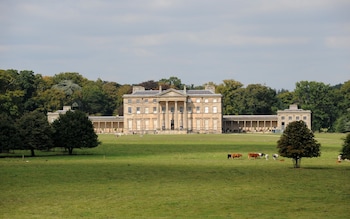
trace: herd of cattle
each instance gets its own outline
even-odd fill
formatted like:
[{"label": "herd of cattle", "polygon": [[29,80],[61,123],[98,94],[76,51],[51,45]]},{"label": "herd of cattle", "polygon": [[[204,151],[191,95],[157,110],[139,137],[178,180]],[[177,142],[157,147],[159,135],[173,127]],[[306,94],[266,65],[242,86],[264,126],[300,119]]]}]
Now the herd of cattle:
[{"label": "herd of cattle", "polygon": [[[261,153],[248,153],[248,159],[254,158],[254,159],[258,158],[262,159],[260,158],[265,158],[267,161],[269,158],[269,154]],[[228,154],[227,157],[228,159],[241,158],[244,156],[240,153],[230,153],[232,154]],[[275,160],[277,160],[279,156],[278,154],[273,154],[272,157]]]}]

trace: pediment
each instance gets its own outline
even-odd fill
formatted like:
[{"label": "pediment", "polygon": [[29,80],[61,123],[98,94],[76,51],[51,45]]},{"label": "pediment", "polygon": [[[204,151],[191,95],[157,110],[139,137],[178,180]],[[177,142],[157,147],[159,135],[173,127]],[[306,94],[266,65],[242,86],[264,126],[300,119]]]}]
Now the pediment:
[{"label": "pediment", "polygon": [[167,90],[166,90],[158,95],[160,96],[158,97],[184,97],[187,95],[185,95],[181,92],[177,90],[173,89],[169,89]]}]

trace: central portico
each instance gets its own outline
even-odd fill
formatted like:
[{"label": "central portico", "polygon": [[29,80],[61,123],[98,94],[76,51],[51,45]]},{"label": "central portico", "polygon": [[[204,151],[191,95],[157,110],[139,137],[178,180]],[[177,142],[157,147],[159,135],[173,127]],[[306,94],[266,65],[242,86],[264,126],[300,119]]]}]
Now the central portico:
[{"label": "central portico", "polygon": [[124,126],[124,130],[130,133],[169,133],[173,134],[177,133],[181,134],[194,132],[203,133],[221,133],[221,94],[217,94],[209,87],[204,90],[192,90],[186,91],[186,89],[182,90],[169,89],[164,91],[160,88],[159,90],[146,90],[142,87],[136,85],[133,89],[133,94],[124,95]]}]

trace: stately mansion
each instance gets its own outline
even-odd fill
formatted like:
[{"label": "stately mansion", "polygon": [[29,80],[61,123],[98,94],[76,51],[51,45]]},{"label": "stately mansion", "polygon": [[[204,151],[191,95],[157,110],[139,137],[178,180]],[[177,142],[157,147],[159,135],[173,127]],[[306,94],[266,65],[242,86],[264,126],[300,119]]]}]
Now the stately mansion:
[{"label": "stately mansion", "polygon": [[[97,133],[134,134],[178,134],[201,133],[239,133],[243,132],[248,133],[263,133],[282,132],[289,123],[293,121],[303,120],[311,130],[311,111],[307,110],[298,109],[297,105],[290,105],[289,109],[278,110],[276,115],[223,115],[222,110],[222,95],[215,93],[215,87],[209,85],[203,90],[179,90],[173,89],[161,90],[145,90],[145,88],[140,86],[134,86],[132,94],[127,94],[123,96],[124,104],[124,116],[89,116]],[[48,113],[48,120],[51,122],[58,118],[59,114],[67,112],[71,107],[64,107],[63,109],[52,113]]]}]

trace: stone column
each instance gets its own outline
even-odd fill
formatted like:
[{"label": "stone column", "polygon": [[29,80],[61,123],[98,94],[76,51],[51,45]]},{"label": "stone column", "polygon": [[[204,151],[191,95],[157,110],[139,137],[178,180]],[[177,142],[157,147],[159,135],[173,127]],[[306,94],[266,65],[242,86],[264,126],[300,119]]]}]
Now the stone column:
[{"label": "stone column", "polygon": [[175,110],[174,108],[175,112],[174,125],[174,130],[179,130],[178,119],[178,109],[177,102],[179,101],[175,101]]},{"label": "stone column", "polygon": [[166,101],[166,105],[165,118],[166,122],[165,120],[165,129],[168,130],[169,128],[169,110],[168,101]]},{"label": "stone column", "polygon": [[184,130],[187,130],[188,122],[187,107],[187,98],[184,102],[184,106],[183,117],[184,118],[183,122],[183,126]]},{"label": "stone column", "polygon": [[156,107],[157,111],[156,109],[157,115],[157,127],[154,128],[157,128],[157,130],[161,130],[160,116],[161,112],[159,101],[157,101],[157,109]]}]

